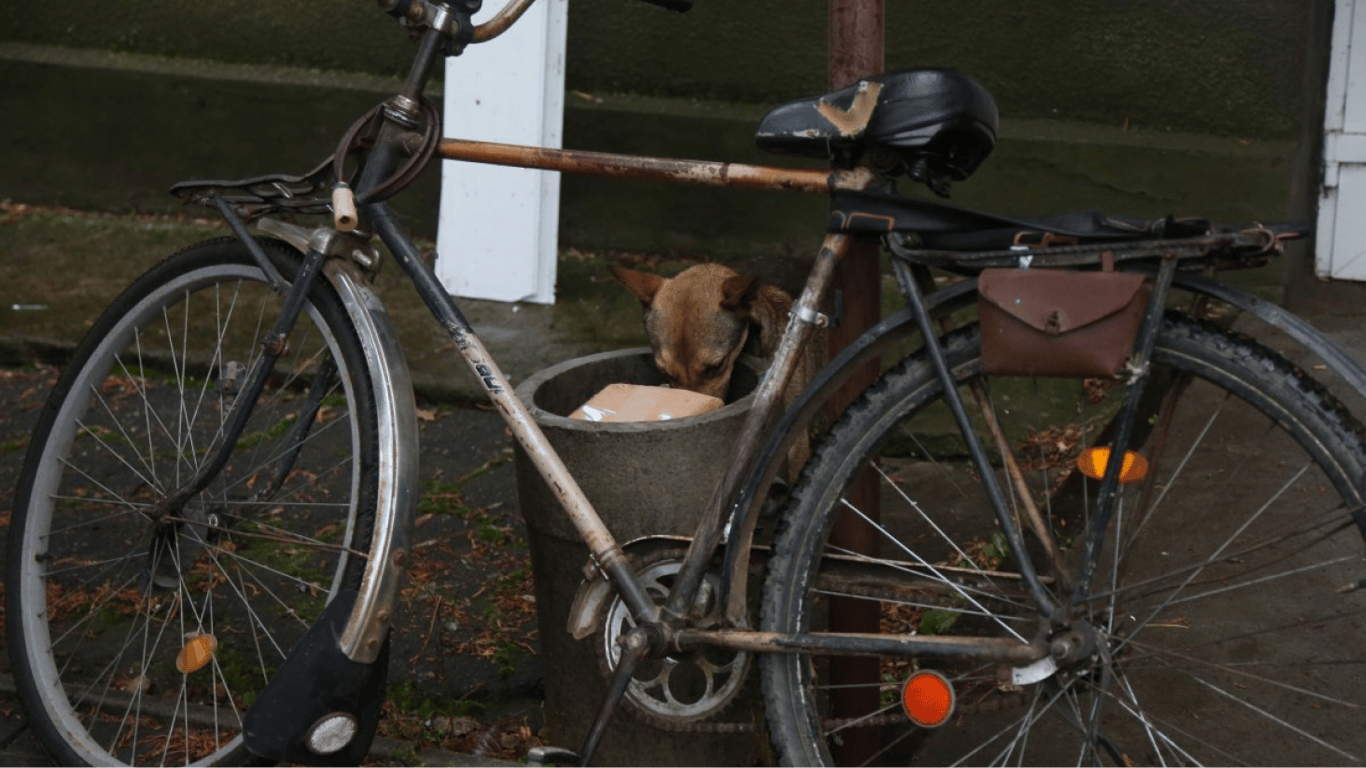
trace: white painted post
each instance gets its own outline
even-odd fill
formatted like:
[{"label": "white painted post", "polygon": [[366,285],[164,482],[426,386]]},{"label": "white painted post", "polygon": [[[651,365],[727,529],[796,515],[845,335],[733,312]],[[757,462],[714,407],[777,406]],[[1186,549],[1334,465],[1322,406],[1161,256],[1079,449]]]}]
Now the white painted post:
[{"label": "white painted post", "polygon": [[[438,226],[436,275],[453,295],[503,301],[526,301],[550,304],[554,301],[559,204],[559,173],[443,160],[440,212]],[[568,0],[540,0],[507,32],[492,41],[469,46],[463,55],[447,60],[446,68],[443,134],[447,137],[551,147],[561,147]],[[474,19],[480,22],[503,6],[494,2]]]}]

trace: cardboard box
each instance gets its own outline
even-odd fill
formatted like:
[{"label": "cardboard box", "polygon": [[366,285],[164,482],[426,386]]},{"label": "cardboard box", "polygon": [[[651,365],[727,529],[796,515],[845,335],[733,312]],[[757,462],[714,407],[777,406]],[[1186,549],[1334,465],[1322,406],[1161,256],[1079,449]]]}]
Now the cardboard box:
[{"label": "cardboard box", "polygon": [[718,398],[685,390],[661,387],[614,383],[607,386],[569,416],[575,419],[598,422],[629,422],[652,421],[686,418],[721,408],[724,402]]}]

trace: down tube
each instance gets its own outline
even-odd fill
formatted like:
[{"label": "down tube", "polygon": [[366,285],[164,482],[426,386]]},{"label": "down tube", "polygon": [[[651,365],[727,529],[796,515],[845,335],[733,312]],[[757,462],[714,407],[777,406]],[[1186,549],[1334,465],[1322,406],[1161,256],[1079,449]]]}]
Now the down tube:
[{"label": "down tube", "polygon": [[366,205],[366,215],[427,306],[450,336],[461,356],[473,372],[538,471],[556,495],[599,566],[615,584],[623,599],[638,617],[653,622],[657,616],[657,609],[617,543],[532,417],[469,324],[411,242],[386,203]]}]

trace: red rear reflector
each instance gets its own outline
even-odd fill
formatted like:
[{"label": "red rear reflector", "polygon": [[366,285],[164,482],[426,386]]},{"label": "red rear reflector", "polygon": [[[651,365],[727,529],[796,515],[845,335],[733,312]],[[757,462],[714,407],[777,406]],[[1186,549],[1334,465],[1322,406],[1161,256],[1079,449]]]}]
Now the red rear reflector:
[{"label": "red rear reflector", "polygon": [[904,684],[901,697],[904,712],[911,721],[923,728],[936,728],[943,725],[951,718],[955,704],[955,696],[952,686],[942,674],[932,670],[921,670],[911,675]]}]

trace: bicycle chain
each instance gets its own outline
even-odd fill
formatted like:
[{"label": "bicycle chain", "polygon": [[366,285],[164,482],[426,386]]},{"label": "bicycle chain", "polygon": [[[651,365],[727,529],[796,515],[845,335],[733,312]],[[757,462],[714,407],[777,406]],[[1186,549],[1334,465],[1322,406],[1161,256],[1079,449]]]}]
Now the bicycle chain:
[{"label": "bicycle chain", "polygon": [[750,733],[757,732],[760,728],[759,724],[742,722],[721,722],[701,721],[686,723],[666,723],[661,720],[653,720],[661,729],[673,732],[694,733]]}]

